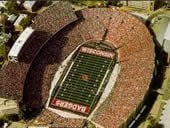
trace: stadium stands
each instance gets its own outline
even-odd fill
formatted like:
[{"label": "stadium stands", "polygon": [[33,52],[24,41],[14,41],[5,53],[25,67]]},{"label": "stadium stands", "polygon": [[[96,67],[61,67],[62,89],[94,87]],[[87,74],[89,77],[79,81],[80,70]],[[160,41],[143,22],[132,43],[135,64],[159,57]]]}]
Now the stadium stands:
[{"label": "stadium stands", "polygon": [[76,127],[78,128],[82,128],[83,124],[84,126],[85,120],[86,119],[76,119],[68,118],[64,118],[48,110],[43,110],[40,115],[36,118],[36,121],[40,123],[51,124],[51,127],[59,127],[68,128],[72,128]]},{"label": "stadium stands", "polygon": [[35,17],[33,20],[32,28],[38,31],[41,31],[49,33],[53,33],[53,34],[57,32],[69,24],[78,19],[73,11],[73,10],[68,2],[64,2],[60,1],[55,4],[52,5],[47,9]]},{"label": "stadium stands", "polygon": [[[6,98],[15,99],[21,101],[23,96],[23,90],[26,76],[32,62],[35,57],[41,48],[49,37],[51,37],[54,33],[59,31],[66,26],[71,23],[77,20],[77,18],[73,10],[68,2],[59,2],[48,8],[39,15],[38,15],[34,18],[34,22],[32,25],[32,27],[35,31],[26,44],[27,45],[23,50],[23,52],[20,58],[20,63],[16,64],[10,63],[3,69],[3,77],[0,78],[0,81],[5,81],[0,86],[2,88],[4,88],[0,90],[0,96],[4,97],[3,93],[7,94],[5,96]],[[57,20],[57,24],[52,25],[52,23],[56,23]],[[51,23],[49,26],[47,24]],[[48,20],[47,16],[49,16]]]}]

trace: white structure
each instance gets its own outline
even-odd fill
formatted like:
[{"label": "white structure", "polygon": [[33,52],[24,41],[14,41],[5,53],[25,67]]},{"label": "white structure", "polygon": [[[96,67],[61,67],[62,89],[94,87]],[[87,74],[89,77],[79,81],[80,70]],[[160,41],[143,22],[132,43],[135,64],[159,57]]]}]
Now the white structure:
[{"label": "white structure", "polygon": [[19,109],[18,105],[15,101],[11,100],[4,99],[0,98],[0,117],[4,116],[5,115],[14,114],[18,114],[19,113]]},{"label": "white structure", "polygon": [[169,53],[170,51],[170,19],[165,29],[165,32],[163,36],[162,47],[163,47],[165,51]]},{"label": "white structure", "polygon": [[33,7],[35,6],[36,2],[35,0],[29,1],[31,0],[26,0],[23,4],[24,8],[31,12],[33,11]]},{"label": "white structure", "polygon": [[164,35],[164,39],[169,40],[170,40],[170,21],[169,21],[166,31]]},{"label": "white structure", "polygon": [[7,1],[2,1],[4,0],[0,1],[0,8],[6,8],[5,5]]},{"label": "white structure", "polygon": [[154,5],[155,1],[153,0],[138,0],[140,1],[136,0],[125,0],[120,2],[122,3],[122,4],[127,6],[130,7],[142,9],[149,10],[153,10],[154,9]]},{"label": "white structure", "polygon": [[27,27],[21,34],[15,42],[12,47],[8,55],[8,60],[14,62],[18,62],[18,58],[21,51],[24,45],[28,39],[32,34],[34,31],[32,28],[28,27]]},{"label": "white structure", "polygon": [[159,44],[166,53],[170,53],[170,16],[168,15],[169,14],[164,12],[159,14],[159,11],[158,14],[152,19],[151,20],[152,26],[151,26],[153,31],[155,34],[155,36]]},{"label": "white structure", "polygon": [[131,14],[137,17],[145,23],[147,20],[149,15],[147,14],[135,12],[130,12]]},{"label": "white structure", "polygon": [[163,114],[160,119],[161,119],[160,123],[164,125],[165,128],[169,128],[170,126],[170,101],[169,99],[166,103],[165,108],[164,106],[164,110],[162,114]]},{"label": "white structure", "polygon": [[23,26],[21,26],[21,22],[25,17],[26,19],[28,15],[24,14],[20,14],[19,16],[14,23],[15,29],[15,31],[22,31],[23,30]]},{"label": "white structure", "polygon": [[18,16],[17,16],[13,14],[11,15],[9,15],[8,20],[9,21],[12,23],[14,23],[16,20]]}]

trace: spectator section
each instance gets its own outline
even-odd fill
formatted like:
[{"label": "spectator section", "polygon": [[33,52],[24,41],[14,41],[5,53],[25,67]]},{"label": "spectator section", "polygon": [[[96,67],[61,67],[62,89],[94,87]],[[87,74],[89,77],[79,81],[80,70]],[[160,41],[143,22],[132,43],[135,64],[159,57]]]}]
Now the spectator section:
[{"label": "spectator section", "polygon": [[[0,85],[1,89],[0,92],[0,96],[5,97],[11,99],[15,99],[21,101],[23,96],[23,91],[25,79],[31,64],[33,60],[38,53],[39,51],[46,42],[51,36],[59,31],[69,24],[77,20],[77,17],[73,11],[69,3],[68,2],[60,1],[61,2],[57,2],[48,8],[43,12],[35,17],[33,20],[34,23],[30,26],[35,30],[34,34],[30,37],[26,43],[26,47],[24,48],[18,64],[14,64],[10,62],[3,70],[4,77],[0,78],[0,81],[3,81],[3,85]],[[5,96],[3,95],[1,94],[5,94]],[[46,17],[49,16],[49,18]]]}]

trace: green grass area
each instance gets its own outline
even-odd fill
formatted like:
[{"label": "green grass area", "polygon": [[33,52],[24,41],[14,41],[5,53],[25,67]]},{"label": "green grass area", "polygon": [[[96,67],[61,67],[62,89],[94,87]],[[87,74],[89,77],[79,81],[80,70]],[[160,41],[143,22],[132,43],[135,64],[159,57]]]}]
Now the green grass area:
[{"label": "green grass area", "polygon": [[158,125],[160,128],[163,127],[163,124],[159,124],[160,118],[162,114],[164,108],[165,102],[166,101],[170,99],[170,67],[168,67],[170,66],[166,67],[165,75],[164,76],[164,80],[160,89],[157,92],[160,94],[157,97],[156,101],[155,101],[149,114],[145,121],[141,123],[139,127],[137,128],[148,128],[150,127],[157,128]]},{"label": "green grass area", "polygon": [[75,4],[81,6],[81,5],[84,6],[82,5],[90,6],[99,5],[105,3],[104,0],[103,1],[101,0],[92,0],[94,1],[90,0],[80,0],[82,1],[78,0],[71,0],[69,1],[73,3],[71,4]]}]

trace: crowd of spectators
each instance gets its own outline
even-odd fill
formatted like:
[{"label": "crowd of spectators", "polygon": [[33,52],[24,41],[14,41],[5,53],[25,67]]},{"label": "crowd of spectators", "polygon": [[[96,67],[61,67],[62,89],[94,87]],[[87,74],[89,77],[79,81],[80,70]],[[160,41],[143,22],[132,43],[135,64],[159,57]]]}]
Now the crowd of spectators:
[{"label": "crowd of spectators", "polygon": [[3,68],[3,75],[0,79],[0,81],[3,81],[0,87],[2,87],[0,90],[0,96],[21,101],[23,97],[23,92],[25,81],[27,74],[28,71],[33,60],[39,51],[46,41],[50,37],[55,33],[59,31],[66,26],[71,23],[77,20],[77,18],[71,7],[68,3],[69,2],[59,2],[55,4],[54,4],[38,15],[33,19],[32,27],[35,31],[33,35],[28,41],[25,46],[19,59],[19,63],[15,63],[9,62],[8,65]]},{"label": "crowd of spectators", "polygon": [[64,2],[60,1],[55,4],[52,5],[47,9],[38,15],[32,20],[33,24],[31,25],[33,29],[38,30],[36,31],[41,31],[49,33],[49,32],[54,34],[63,28],[67,25],[71,23],[76,20],[77,20],[77,17],[73,11],[72,7],[71,6],[68,2]]},{"label": "crowd of spectators", "polygon": [[[152,79],[154,67],[154,45],[150,34],[145,25],[136,18],[125,12],[114,10],[117,17],[113,15],[112,21],[111,21],[106,39],[113,43],[117,48],[118,56],[118,60],[117,60],[121,67],[121,71],[118,78],[114,88],[112,92],[106,101],[101,106],[97,111],[92,119],[95,122],[105,127],[112,127],[117,128],[130,117],[131,114],[135,111],[139,104],[143,99],[148,89]],[[103,108],[104,105],[104,110]]]},{"label": "crowd of spectators", "polygon": [[45,111],[42,111],[40,115],[35,119],[35,123],[42,124],[40,123],[45,124],[43,123],[48,124],[50,125],[50,127],[61,128],[59,127],[64,128],[82,128],[84,126],[85,120],[86,119],[82,119],[66,118],[62,117],[48,110],[43,110]]}]

